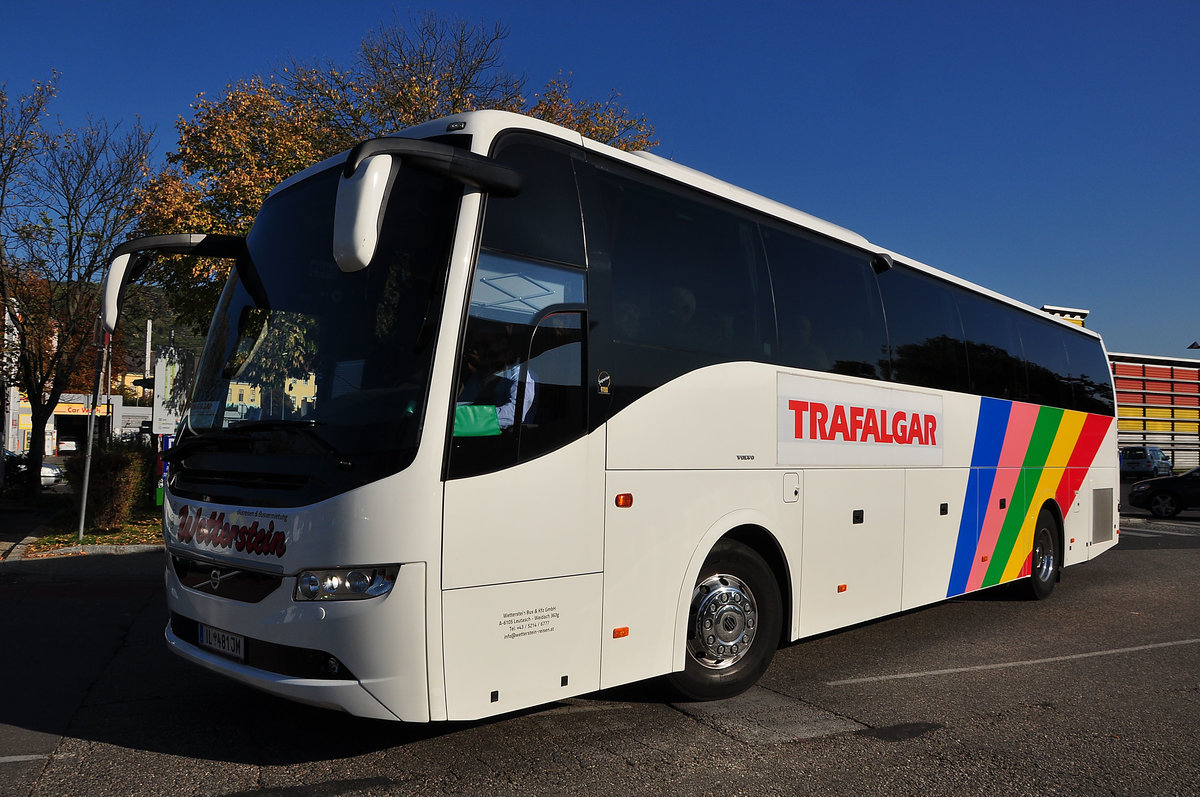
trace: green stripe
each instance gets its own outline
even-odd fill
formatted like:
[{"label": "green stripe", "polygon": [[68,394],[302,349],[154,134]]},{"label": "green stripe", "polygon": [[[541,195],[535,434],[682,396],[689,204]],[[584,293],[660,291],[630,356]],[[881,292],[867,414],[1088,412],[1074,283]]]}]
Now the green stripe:
[{"label": "green stripe", "polygon": [[1037,486],[1048,458],[1064,414],[1062,409],[1043,407],[1039,412],[1023,462],[1022,468],[1009,501],[1004,523],[983,581],[983,586],[992,586],[1000,582],[1033,499],[1032,493]]}]

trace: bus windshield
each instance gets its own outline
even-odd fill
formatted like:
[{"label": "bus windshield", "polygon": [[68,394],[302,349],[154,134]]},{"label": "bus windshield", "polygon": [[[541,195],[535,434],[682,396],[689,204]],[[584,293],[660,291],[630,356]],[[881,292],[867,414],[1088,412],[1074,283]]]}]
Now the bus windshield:
[{"label": "bus windshield", "polygon": [[281,455],[333,456],[343,471],[356,474],[335,492],[396,472],[415,456],[461,185],[448,180],[397,166],[375,256],[366,269],[346,274],[335,265],[331,247],[338,169],[330,169],[282,190],[264,204],[247,239],[247,255],[232,272],[213,317],[180,442],[214,452],[244,450],[247,437]]}]

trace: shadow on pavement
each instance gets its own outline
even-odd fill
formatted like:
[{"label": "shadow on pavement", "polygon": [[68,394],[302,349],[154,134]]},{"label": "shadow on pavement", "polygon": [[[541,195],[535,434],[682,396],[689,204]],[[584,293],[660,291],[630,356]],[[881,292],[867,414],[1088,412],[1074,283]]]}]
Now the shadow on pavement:
[{"label": "shadow on pavement", "polygon": [[157,552],[91,555],[1,562],[0,567],[0,633],[6,652],[0,659],[0,681],[6,688],[0,703],[0,743],[14,734],[66,736],[94,742],[211,761],[265,765],[279,765],[357,755],[434,738],[482,723],[443,723],[416,725],[370,720],[285,701],[217,676],[169,654],[162,636],[167,614],[163,583],[163,553]]}]

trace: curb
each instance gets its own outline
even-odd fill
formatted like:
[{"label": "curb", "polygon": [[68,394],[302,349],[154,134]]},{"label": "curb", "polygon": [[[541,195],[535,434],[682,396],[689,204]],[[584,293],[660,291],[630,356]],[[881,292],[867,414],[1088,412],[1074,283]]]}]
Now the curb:
[{"label": "curb", "polygon": [[51,514],[45,521],[33,529],[29,535],[14,545],[4,556],[0,557],[0,561],[18,561],[23,558],[26,548],[40,537],[46,534],[50,523],[67,510],[59,509]]},{"label": "curb", "polygon": [[[78,545],[61,548],[35,555],[29,558],[41,559],[94,554],[114,554],[118,555],[146,553],[165,550],[163,545],[134,544],[128,545],[98,544],[100,545]],[[23,547],[36,538],[29,537],[13,549],[9,559],[21,559],[24,553]],[[17,549],[21,549],[20,556]]]},{"label": "curb", "polygon": [[4,557],[2,561],[18,561],[22,560],[26,548],[38,538],[37,532],[41,531],[45,526],[35,529],[34,533],[26,537],[10,549],[7,556]]},{"label": "curb", "polygon": [[[93,554],[132,554],[163,550],[165,545],[159,544],[122,545],[107,544],[77,545],[58,549],[34,555],[30,558],[47,559],[65,556],[75,556]],[[27,548],[47,533],[49,523],[43,523],[37,527],[27,536],[11,548],[6,555],[0,558],[0,562],[28,561],[26,554]],[[59,515],[61,511],[50,517],[51,521]]]}]

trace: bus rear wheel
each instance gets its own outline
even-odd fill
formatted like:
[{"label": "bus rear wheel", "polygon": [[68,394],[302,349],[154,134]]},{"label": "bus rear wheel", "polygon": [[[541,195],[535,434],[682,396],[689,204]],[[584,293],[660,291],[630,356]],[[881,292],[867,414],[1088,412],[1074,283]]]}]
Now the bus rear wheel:
[{"label": "bus rear wheel", "polygon": [[1039,600],[1049,597],[1054,588],[1061,567],[1057,528],[1053,513],[1044,507],[1039,513],[1035,527],[1031,563],[1031,574],[1028,580],[1027,593],[1030,598]]},{"label": "bus rear wheel", "polygon": [[672,686],[687,699],[712,700],[732,697],[751,687],[767,668],[779,643],[782,624],[782,603],[779,587],[769,566],[757,552],[736,542],[720,541],[709,555],[698,577],[690,603],[686,640],[687,652],[684,670],[668,676]]}]

